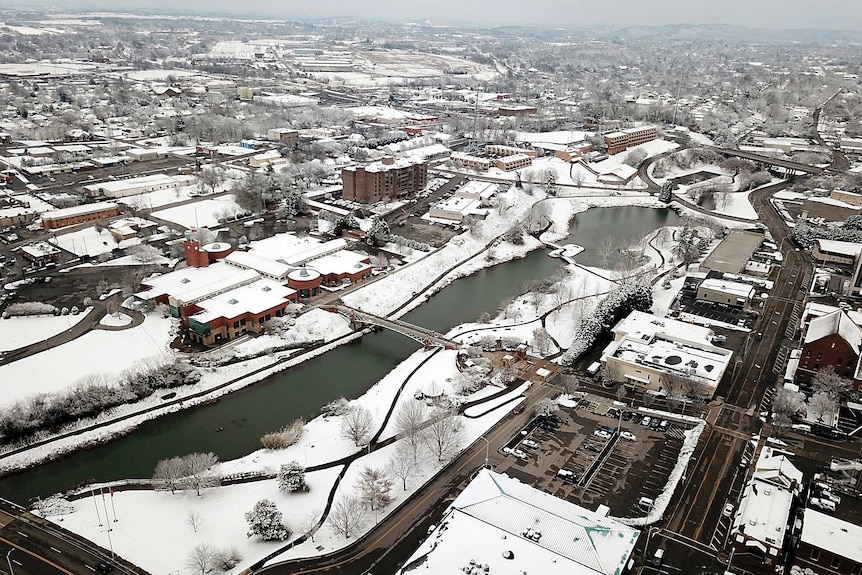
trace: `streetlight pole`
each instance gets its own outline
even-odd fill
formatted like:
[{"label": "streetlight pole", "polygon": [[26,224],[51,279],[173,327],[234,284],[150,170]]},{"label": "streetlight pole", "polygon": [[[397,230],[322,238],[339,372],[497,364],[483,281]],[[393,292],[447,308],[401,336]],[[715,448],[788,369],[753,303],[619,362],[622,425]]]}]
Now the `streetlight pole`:
[{"label": "streetlight pole", "polygon": [[14,575],[14,571],[12,567],[12,563],[10,558],[11,552],[15,550],[15,548],[10,548],[10,549],[6,555],[6,558],[8,566],[10,571],[10,575]]},{"label": "streetlight pole", "polygon": [[488,463],[489,455],[489,450],[490,444],[488,440],[483,436],[478,437],[483,440],[486,444],[485,459],[485,465],[484,463],[485,469],[489,467]]}]

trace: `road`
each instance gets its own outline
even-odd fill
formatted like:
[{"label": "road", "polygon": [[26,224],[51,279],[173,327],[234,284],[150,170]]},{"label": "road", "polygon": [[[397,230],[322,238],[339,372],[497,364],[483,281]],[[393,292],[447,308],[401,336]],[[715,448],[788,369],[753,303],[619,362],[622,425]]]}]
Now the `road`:
[{"label": "road", "polygon": [[439,474],[372,530],[349,546],[330,555],[304,560],[287,561],[263,568],[255,572],[270,575],[298,575],[310,573],[329,574],[357,574],[374,572],[394,573],[427,535],[428,527],[436,523],[444,513],[449,504],[464,488],[472,475],[485,463],[486,457],[492,466],[502,458],[499,451],[517,431],[526,424],[530,416],[532,406],[541,399],[554,395],[558,391],[546,386],[532,386],[524,403],[526,411],[519,415],[509,415],[489,432],[484,440],[480,439],[475,442]]},{"label": "road", "polygon": [[[706,545],[711,543],[713,530],[724,502],[735,482],[741,481],[743,470],[737,467],[748,437],[758,431],[760,403],[765,391],[773,386],[782,373],[781,364],[773,371],[781,347],[790,343],[786,339],[787,323],[798,315],[804,296],[804,281],[811,266],[805,254],[796,251],[788,237],[789,231],[768,201],[778,186],[770,186],[750,194],[752,204],[784,254],[784,262],[774,279],[774,288],[761,311],[761,315],[739,353],[740,362],[723,380],[716,395],[725,398],[714,403],[710,411],[709,422],[693,459],[691,469],[667,524],[668,529]],[[761,341],[754,336],[757,331],[763,334]]]},{"label": "road", "polygon": [[15,575],[92,575],[96,572],[96,564],[103,563],[109,565],[116,575],[146,575],[146,572],[135,566],[111,557],[111,552],[28,513],[19,507],[7,501],[0,500],[0,553],[3,557],[0,561],[0,570]]}]

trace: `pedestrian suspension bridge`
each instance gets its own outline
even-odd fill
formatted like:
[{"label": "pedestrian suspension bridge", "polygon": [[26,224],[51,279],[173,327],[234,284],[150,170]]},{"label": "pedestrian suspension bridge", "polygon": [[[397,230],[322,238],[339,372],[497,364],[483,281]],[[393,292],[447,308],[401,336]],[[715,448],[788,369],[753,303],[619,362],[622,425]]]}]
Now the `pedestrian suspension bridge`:
[{"label": "pedestrian suspension bridge", "polygon": [[440,347],[447,349],[456,349],[461,347],[461,343],[446,338],[431,330],[399,320],[385,318],[344,306],[321,306],[324,310],[339,314],[349,320],[352,329],[357,330],[364,326],[371,325],[391,330],[419,342],[427,348]]}]

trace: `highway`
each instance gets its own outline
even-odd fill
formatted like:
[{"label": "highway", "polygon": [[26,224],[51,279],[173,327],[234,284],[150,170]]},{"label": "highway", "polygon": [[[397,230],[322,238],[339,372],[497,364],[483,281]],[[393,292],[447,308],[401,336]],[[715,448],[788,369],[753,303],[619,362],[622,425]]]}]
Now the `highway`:
[{"label": "highway", "polygon": [[10,575],[92,575],[97,572],[97,565],[102,564],[110,567],[110,572],[119,575],[146,575],[146,572],[126,562],[111,557],[112,553],[53,524],[30,514],[11,502],[0,499],[0,570]]}]

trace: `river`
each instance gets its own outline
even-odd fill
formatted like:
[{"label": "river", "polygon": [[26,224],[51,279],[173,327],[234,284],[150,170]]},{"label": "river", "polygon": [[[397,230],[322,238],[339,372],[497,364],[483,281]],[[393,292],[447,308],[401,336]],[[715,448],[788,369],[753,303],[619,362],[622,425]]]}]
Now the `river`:
[{"label": "river", "polygon": [[[146,422],[126,436],[91,449],[83,450],[0,479],[0,496],[24,505],[33,497],[43,497],[87,482],[150,477],[157,460],[198,451],[211,451],[223,460],[239,457],[259,448],[259,437],[299,417],[312,419],[324,404],[341,396],[351,398],[358,397],[419,347],[415,342],[392,332],[382,331],[374,333],[270,377],[211,404],[195,407]],[[519,294],[524,281],[552,276],[561,261],[547,256],[546,250],[536,250],[524,258],[488,268],[456,281],[418,308],[405,315],[404,320],[444,333],[458,324],[473,321],[486,311],[494,315],[501,299]],[[664,225],[679,225],[679,216],[671,210],[634,207],[613,207],[589,210],[575,216],[571,223],[569,241],[583,246],[587,249],[575,259],[581,264],[594,266],[601,265],[597,249],[609,234],[618,246],[625,246]]]}]

